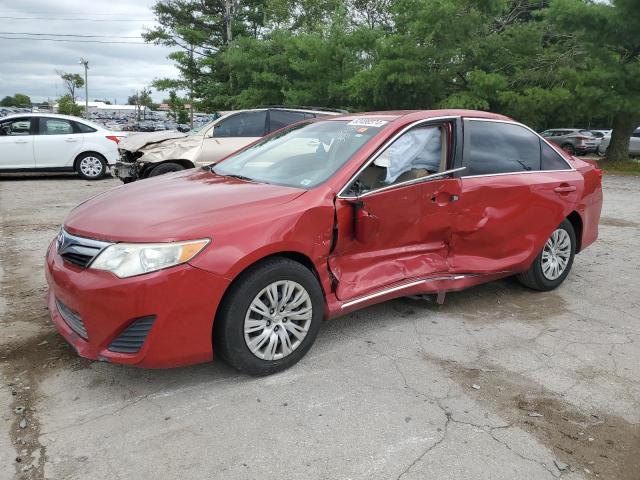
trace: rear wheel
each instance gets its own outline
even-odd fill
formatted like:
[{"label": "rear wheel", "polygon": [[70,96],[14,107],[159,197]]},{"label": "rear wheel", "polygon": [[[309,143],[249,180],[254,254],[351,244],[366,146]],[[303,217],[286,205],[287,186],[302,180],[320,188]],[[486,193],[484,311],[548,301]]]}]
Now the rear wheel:
[{"label": "rear wheel", "polygon": [[575,155],[576,152],[574,146],[570,143],[566,143],[561,146],[561,147],[563,150],[572,155]]},{"label": "rear wheel", "polygon": [[528,270],[518,276],[518,280],[527,287],[542,291],[546,291],[551,290],[559,286],[566,278],[571,268],[575,254],[576,239],[574,230],[572,225],[566,218],[553,232],[542,250]]},{"label": "rear wheel", "polygon": [[162,163],[154,167],[149,173],[148,177],[152,177],[172,172],[180,171],[185,169],[185,167],[177,163],[171,162],[165,162],[167,163]]},{"label": "rear wheel", "polygon": [[314,274],[302,264],[286,258],[275,258],[264,261],[241,275],[234,284],[221,305],[214,329],[214,351],[225,361],[237,369],[252,375],[268,375],[285,369],[297,363],[306,353],[314,342],[323,316],[324,302],[322,291]]},{"label": "rear wheel", "polygon": [[96,153],[84,153],[76,160],[76,171],[81,177],[87,180],[96,180],[102,178],[106,172],[106,161],[104,157]]}]

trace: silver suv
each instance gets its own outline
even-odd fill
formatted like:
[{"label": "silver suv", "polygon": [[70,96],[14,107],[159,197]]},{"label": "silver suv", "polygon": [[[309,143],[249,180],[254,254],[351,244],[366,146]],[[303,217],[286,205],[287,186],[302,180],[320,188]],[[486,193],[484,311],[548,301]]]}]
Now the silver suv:
[{"label": "silver suv", "polygon": [[540,133],[544,138],[558,145],[567,152],[572,155],[582,155],[596,152],[600,142],[590,131],[581,129],[550,129]]}]

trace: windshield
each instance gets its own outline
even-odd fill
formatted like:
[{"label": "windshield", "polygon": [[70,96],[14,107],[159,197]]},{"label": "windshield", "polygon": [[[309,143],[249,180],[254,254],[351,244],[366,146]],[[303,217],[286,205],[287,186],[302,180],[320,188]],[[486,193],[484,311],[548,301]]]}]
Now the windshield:
[{"label": "windshield", "polygon": [[328,120],[307,124],[299,124],[274,136],[268,138],[247,149],[232,156],[215,166],[213,170],[216,174],[239,177],[254,181],[303,188],[312,188],[327,180],[341,167],[388,122],[381,120],[358,119],[353,121],[343,120]]},{"label": "windshield", "polygon": [[194,126],[190,131],[189,129],[188,135],[196,135],[200,133],[206,128],[212,125],[215,120],[204,124]]}]

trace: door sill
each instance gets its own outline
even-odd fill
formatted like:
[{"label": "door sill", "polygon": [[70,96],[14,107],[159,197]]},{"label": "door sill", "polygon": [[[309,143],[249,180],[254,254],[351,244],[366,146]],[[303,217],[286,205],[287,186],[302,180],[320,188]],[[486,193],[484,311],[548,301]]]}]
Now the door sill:
[{"label": "door sill", "polygon": [[411,281],[373,292],[369,294],[358,297],[356,297],[341,304],[341,309],[349,308],[360,303],[367,302],[373,299],[416,286],[434,281],[443,280],[458,280],[470,277],[475,277],[479,274],[459,274],[455,275],[442,275]]}]

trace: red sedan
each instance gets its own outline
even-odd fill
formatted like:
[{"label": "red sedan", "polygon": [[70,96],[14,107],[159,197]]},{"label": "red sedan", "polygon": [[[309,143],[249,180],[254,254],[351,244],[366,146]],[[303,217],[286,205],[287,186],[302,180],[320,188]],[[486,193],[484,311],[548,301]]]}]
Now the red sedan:
[{"label": "red sedan", "polygon": [[257,375],[273,373],[295,364],[311,347],[322,321],[379,302],[406,295],[436,294],[442,302],[446,293],[512,275],[536,291],[556,288],[568,276],[575,255],[596,240],[602,202],[601,171],[553,146],[529,128],[503,116],[484,112],[450,110],[442,111],[382,112],[344,116],[297,124],[266,137],[212,167],[176,173],[110,190],[81,204],[69,214],[60,233],[47,250],[48,308],[59,331],[83,357],[146,367],[169,367],[207,361],[218,356],[240,370]]}]

